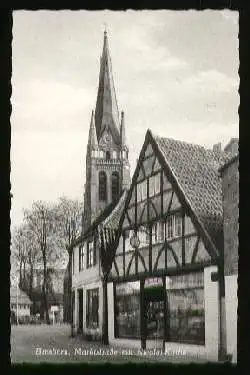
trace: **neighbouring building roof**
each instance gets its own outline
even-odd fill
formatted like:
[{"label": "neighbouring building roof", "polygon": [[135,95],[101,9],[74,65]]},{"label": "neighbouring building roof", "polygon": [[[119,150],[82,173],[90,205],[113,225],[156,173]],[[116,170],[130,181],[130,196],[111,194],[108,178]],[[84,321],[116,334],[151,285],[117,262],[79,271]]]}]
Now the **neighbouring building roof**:
[{"label": "neighbouring building roof", "polygon": [[202,146],[172,139],[160,137],[152,135],[160,150],[167,164],[171,170],[178,184],[190,206],[202,225],[209,235],[213,242],[217,245],[219,240],[221,241],[223,222],[222,187],[220,175],[218,169],[232,158],[232,153],[216,150],[207,149]]},{"label": "neighbouring building roof", "polygon": [[124,209],[125,203],[127,197],[128,191],[126,190],[124,190],[120,198],[120,199],[115,207],[108,217],[104,220],[102,224],[103,228],[105,228],[113,230],[117,230],[119,227],[121,217]]},{"label": "neighbouring building roof", "polygon": [[122,214],[127,194],[127,190],[124,190],[121,195],[118,201],[110,203],[104,210],[93,222],[84,232],[83,234],[76,239],[76,241],[72,244],[71,248],[78,245],[94,232],[94,231],[101,223],[102,227],[103,227],[111,229],[111,225],[113,230],[114,229],[118,229],[120,218]]},{"label": "neighbouring building roof", "polygon": [[18,288],[11,287],[10,290],[10,303],[16,303],[18,299],[18,303],[26,304],[30,304],[31,305],[32,303],[30,299],[27,294],[20,289]]},{"label": "neighbouring building roof", "polygon": [[229,166],[235,162],[237,162],[239,159],[239,154],[232,156],[228,161],[219,168],[219,173],[221,173],[222,174]]}]

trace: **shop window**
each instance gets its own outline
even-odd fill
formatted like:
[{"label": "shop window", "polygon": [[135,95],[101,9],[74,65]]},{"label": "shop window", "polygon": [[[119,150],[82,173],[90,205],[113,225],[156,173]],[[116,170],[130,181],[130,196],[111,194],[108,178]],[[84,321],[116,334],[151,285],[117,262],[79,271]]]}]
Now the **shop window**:
[{"label": "shop window", "polygon": [[167,278],[166,283],[167,294],[169,310],[168,313],[168,341],[175,342],[205,345],[205,323],[204,300],[204,287],[203,272],[196,272]]},{"label": "shop window", "polygon": [[115,308],[115,333],[116,337],[123,338],[140,338],[140,281],[134,282],[122,283],[115,285],[115,302],[114,300]]},{"label": "shop window", "polygon": [[100,289],[97,288],[93,289],[87,290],[86,301],[86,322],[87,328],[97,328],[99,325],[99,290]]}]

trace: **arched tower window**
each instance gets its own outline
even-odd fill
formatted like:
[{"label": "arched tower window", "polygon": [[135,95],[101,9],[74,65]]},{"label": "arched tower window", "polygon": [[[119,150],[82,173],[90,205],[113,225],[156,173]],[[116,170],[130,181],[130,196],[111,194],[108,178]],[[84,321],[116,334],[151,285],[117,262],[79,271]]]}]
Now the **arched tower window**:
[{"label": "arched tower window", "polygon": [[106,201],[107,199],[107,177],[105,172],[103,171],[102,170],[99,174],[99,200],[102,201]]},{"label": "arched tower window", "polygon": [[119,194],[119,173],[117,172],[113,172],[112,175],[112,179],[111,183],[112,189],[112,201],[114,201],[118,198]]}]

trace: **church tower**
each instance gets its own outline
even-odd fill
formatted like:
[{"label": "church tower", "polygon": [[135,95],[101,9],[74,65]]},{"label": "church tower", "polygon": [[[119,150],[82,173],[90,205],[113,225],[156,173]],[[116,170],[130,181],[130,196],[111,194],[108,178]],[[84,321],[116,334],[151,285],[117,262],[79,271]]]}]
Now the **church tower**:
[{"label": "church tower", "polygon": [[123,190],[128,188],[130,184],[130,166],[128,158],[129,149],[126,144],[124,111],[119,114],[112,72],[111,60],[109,52],[107,33],[105,29],[104,36],[104,41],[102,54],[100,62],[99,84],[95,112],[93,110],[91,116],[86,158],[86,179],[84,197],[84,206],[83,225],[86,229],[105,208],[109,204],[117,200]]}]

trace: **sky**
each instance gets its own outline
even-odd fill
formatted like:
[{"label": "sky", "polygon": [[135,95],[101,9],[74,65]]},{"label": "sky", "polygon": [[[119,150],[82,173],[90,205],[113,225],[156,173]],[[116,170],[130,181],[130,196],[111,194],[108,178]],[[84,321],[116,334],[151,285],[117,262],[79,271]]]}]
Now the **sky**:
[{"label": "sky", "polygon": [[18,225],[23,221],[23,210],[31,207],[33,201],[40,200],[55,202],[61,196],[83,199],[83,188],[85,181],[85,165],[86,147],[91,115],[96,103],[100,62],[105,24],[107,28],[113,73],[119,110],[125,112],[126,136],[130,151],[131,176],[134,170],[148,127],[154,134],[199,144],[211,148],[213,144],[221,142],[224,147],[232,137],[238,137],[239,78],[238,73],[239,58],[238,51],[238,13],[230,10],[218,11],[131,11],[14,11],[13,20],[12,62],[11,169],[12,198],[11,227]]}]

